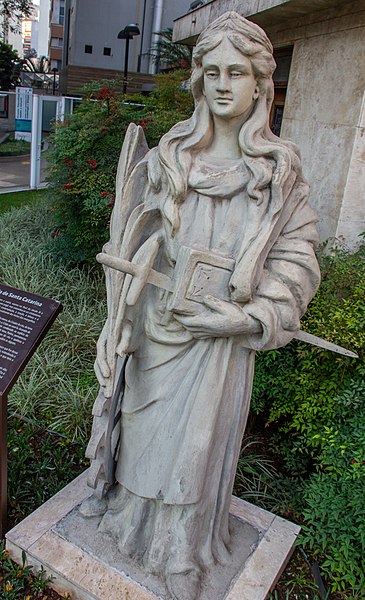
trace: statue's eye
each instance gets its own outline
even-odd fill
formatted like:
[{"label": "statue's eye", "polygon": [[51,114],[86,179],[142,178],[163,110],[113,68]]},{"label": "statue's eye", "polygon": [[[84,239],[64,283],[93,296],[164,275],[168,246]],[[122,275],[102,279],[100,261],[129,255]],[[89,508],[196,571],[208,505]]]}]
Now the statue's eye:
[{"label": "statue's eye", "polygon": [[209,70],[205,72],[205,76],[210,79],[214,79],[218,76],[218,72],[214,70]]},{"label": "statue's eye", "polygon": [[243,74],[242,72],[238,71],[232,71],[230,74],[231,78],[238,78],[242,76]]}]

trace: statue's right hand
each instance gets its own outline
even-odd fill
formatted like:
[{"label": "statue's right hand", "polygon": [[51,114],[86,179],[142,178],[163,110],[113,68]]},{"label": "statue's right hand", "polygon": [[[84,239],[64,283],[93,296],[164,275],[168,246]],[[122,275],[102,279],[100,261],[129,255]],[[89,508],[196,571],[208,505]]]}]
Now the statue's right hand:
[{"label": "statue's right hand", "polygon": [[[107,325],[106,323],[97,342],[97,356],[94,367],[96,376],[101,387],[104,387],[104,395],[109,398],[112,394],[113,379],[115,366],[115,345],[110,343],[111,342]],[[113,346],[113,350],[111,346]]]}]

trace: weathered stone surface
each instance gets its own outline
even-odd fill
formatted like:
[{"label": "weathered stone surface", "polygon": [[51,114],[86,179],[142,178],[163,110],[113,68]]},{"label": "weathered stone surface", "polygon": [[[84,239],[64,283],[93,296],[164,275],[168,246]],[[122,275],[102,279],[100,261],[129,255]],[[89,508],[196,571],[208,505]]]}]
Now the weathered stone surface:
[{"label": "weathered stone surface", "polygon": [[[347,246],[355,247],[358,241],[357,235],[364,231],[365,219],[364,185],[365,173],[363,158],[365,151],[365,139],[361,125],[365,79],[363,65],[365,61],[365,25],[358,27],[358,17],[354,15],[352,19],[357,28],[341,30],[334,27],[323,34],[316,25],[306,28],[306,36],[295,43],[281,135],[300,143],[304,171],[311,182],[311,201],[320,216],[319,231],[322,240],[344,236]],[[281,40],[285,37],[281,31]]]},{"label": "weathered stone surface", "polygon": [[[22,563],[22,550],[26,552],[28,564],[33,565],[35,570],[44,568],[48,576],[52,576],[52,587],[61,594],[70,593],[72,600],[151,600],[158,600],[166,598],[156,591],[156,582],[152,577],[146,578],[145,585],[139,583],[114,564],[107,564],[104,557],[100,557],[100,546],[96,537],[92,546],[95,535],[95,525],[91,520],[87,520],[80,545],[69,541],[67,529],[75,522],[75,508],[88,495],[87,486],[87,472],[67,486],[7,534],[7,547],[15,560]],[[221,583],[217,585],[217,593],[209,589],[205,598],[211,600],[264,600],[278,577],[290,554],[292,546],[299,532],[299,527],[268,512],[236,498],[232,498],[230,513],[259,533],[252,553],[246,560],[242,560],[242,555],[233,557],[238,566],[236,576],[223,592]],[[218,579],[227,577],[223,569],[218,569],[216,575]],[[237,547],[244,547],[248,540],[242,539],[237,542]],[[113,552],[113,541],[110,540],[110,552]],[[116,556],[119,551],[114,547]],[[41,529],[37,530],[40,522]]]},{"label": "weathered stone surface", "polygon": [[[234,573],[229,575],[237,538],[247,538],[248,547],[240,553],[249,556],[255,535],[238,533],[228,513],[236,467],[250,403],[255,351],[276,348],[291,342],[299,329],[301,317],[319,282],[319,270],[314,251],[317,242],[316,217],[307,202],[308,187],[302,176],[298,149],[273,135],[267,126],[273,93],[272,75],[275,65],[270,42],[262,29],[231,11],[209,25],[197,42],[193,57],[192,89],[197,106],[191,119],[175,126],[162,138],[157,148],[147,151],[142,129],[131,124],[125,139],[118,168],[116,200],[111,220],[111,238],[98,258],[105,266],[109,313],[97,346],[96,372],[101,388],[93,411],[94,423],[88,454],[92,460],[90,480],[95,496],[82,504],[81,513],[88,518],[98,517],[96,528],[97,545],[109,549],[105,536],[111,536],[123,562],[162,582],[162,592],[175,600],[207,600],[213,593],[221,600]],[[83,525],[77,519],[67,530],[70,543],[83,538]],[[213,574],[222,567],[229,580],[217,577],[212,584]],[[114,564],[109,554],[105,561]]]}]

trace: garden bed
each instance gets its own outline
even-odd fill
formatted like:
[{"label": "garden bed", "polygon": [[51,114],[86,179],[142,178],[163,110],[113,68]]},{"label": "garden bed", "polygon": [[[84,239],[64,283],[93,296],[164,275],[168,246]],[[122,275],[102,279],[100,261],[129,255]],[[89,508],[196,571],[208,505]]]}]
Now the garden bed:
[{"label": "garden bed", "polygon": [[29,155],[30,151],[31,143],[23,140],[15,140],[14,134],[10,134],[9,137],[4,140],[0,145],[0,157],[20,156],[25,155]]},{"label": "garden bed", "polygon": [[[353,256],[339,250],[330,256],[322,257],[323,282],[303,322],[308,331],[357,351],[361,357],[357,360],[345,358],[295,341],[283,349],[258,354],[249,428],[256,441],[246,442],[238,467],[235,492],[245,499],[302,525],[303,529],[299,541],[308,555],[310,564],[317,560],[326,586],[331,590],[330,600],[363,599],[365,541],[363,536],[365,519],[364,491],[365,469],[364,441],[365,371],[363,353],[365,342],[364,324],[365,306],[365,245]],[[60,299],[64,309],[9,396],[10,411],[33,421],[27,422],[10,419],[9,436],[10,474],[15,479],[9,482],[10,522],[16,523],[74,477],[85,466],[82,456],[91,425],[91,407],[97,391],[93,368],[96,340],[101,330],[105,313],[105,291],[100,268],[85,266],[81,268],[68,266],[75,258],[67,245],[61,262],[51,257],[62,237],[50,206],[45,202],[40,205],[34,204],[1,216],[0,233],[0,277],[3,282],[39,294]],[[320,600],[319,588],[303,555],[297,549],[269,600]],[[37,595],[11,595],[13,588],[2,599],[38,599]],[[34,426],[38,432],[34,438]]]}]

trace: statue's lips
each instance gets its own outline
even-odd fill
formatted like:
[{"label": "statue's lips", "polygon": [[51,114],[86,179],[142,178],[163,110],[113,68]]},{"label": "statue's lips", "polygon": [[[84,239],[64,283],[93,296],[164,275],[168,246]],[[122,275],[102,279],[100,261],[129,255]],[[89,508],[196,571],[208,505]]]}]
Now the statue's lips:
[{"label": "statue's lips", "polygon": [[232,102],[232,98],[222,97],[217,97],[215,100],[216,102],[221,103],[230,103]]}]

